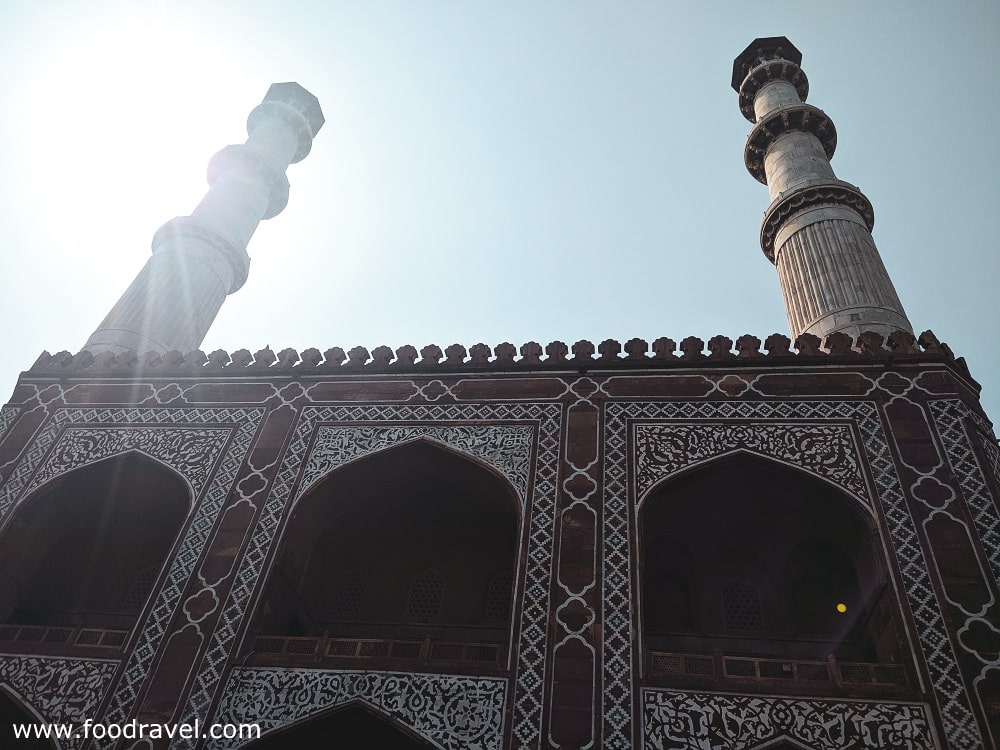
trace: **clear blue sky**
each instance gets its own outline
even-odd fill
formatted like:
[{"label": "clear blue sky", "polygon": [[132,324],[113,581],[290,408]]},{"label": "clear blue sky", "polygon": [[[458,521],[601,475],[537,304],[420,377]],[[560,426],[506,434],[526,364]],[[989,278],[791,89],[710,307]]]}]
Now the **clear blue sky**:
[{"label": "clear blue sky", "polygon": [[756,36],[786,35],[802,50],[813,103],[834,118],[840,138],[833,165],[839,177],[860,187],[876,206],[875,239],[916,330],[932,329],[968,360],[992,416],[1000,419],[1000,364],[997,236],[1000,99],[1000,4],[993,2],[769,3],[567,2],[9,2],[0,2],[4,116],[0,126],[0,202],[2,237],[0,390],[4,398],[41,351],[78,350],[146,260],[153,232],[168,218],[189,213],[204,192],[205,164],[216,150],[245,139],[244,120],[272,81],[296,80],[319,97],[328,120],[307,160],[290,168],[291,198],[286,212],[261,226],[249,249],[253,260],[248,284],[227,301],[203,349],[343,347],[562,341],[754,334],[788,331],[776,273],[759,249],[758,232],[768,193],[742,166],[748,128],[729,84],[733,58]]}]

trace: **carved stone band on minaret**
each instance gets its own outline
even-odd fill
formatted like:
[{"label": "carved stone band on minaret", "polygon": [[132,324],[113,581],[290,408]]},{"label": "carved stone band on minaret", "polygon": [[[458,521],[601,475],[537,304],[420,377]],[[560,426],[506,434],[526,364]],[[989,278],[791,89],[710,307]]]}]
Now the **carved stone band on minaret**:
[{"label": "carved stone band on minaret", "polygon": [[208,171],[209,191],[190,216],[171,219],[155,234],[152,245],[153,255],[84,347],[92,352],[153,351],[162,354],[175,350],[184,353],[198,348],[227,296],[241,288],[247,279],[250,261],[246,248],[259,222],[281,213],[288,201],[289,185],[285,172],[288,166],[308,156],[313,138],[325,122],[317,98],[295,83],[272,84],[262,103],[251,112],[247,124],[248,140],[243,144],[226,147],[212,158]]},{"label": "carved stone band on minaret", "polygon": [[830,164],[837,145],[837,132],[831,119],[821,110],[805,103],[810,87],[801,66],[801,53],[784,37],[755,39],[734,62],[732,85],[739,95],[740,112],[755,125],[748,138],[744,154],[746,167],[753,177],[768,186],[771,202],[763,218],[760,240],[765,255],[776,265],[793,338],[808,332],[824,340],[832,332],[844,332],[855,338],[864,331],[874,331],[885,336],[898,329],[913,332],[870,233],[875,222],[871,204],[858,188],[837,178]]}]

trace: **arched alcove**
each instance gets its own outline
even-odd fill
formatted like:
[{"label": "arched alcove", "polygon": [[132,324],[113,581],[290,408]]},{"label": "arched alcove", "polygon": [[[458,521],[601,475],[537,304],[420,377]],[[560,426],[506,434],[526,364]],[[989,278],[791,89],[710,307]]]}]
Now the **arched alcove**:
[{"label": "arched alcove", "polygon": [[[139,453],[128,453],[75,469],[46,483],[17,506],[0,535],[0,569],[6,572],[0,584],[0,620],[3,637],[22,640],[37,639],[53,646],[79,645],[118,646],[125,639],[121,631],[132,629],[177,539],[190,508],[191,496],[184,479],[164,465]],[[116,637],[108,639],[105,631],[115,631]],[[81,638],[79,628],[91,630]]]},{"label": "arched alcove", "polygon": [[841,638],[847,634],[846,630],[857,624],[858,618],[842,616],[864,607],[864,602],[853,561],[838,545],[825,538],[806,537],[788,553],[785,577],[792,608],[796,632],[803,635],[831,636]]},{"label": "arched alcove", "polygon": [[330,748],[339,748],[343,750],[362,750],[368,748],[377,748],[381,750],[426,750],[436,746],[397,724],[387,717],[378,713],[365,703],[353,702],[341,708],[323,713],[286,729],[270,733],[244,746],[248,750],[326,750]]},{"label": "arched alcove", "polygon": [[647,605],[644,611],[644,618],[647,629],[655,633],[685,632],[694,630],[697,626],[693,604],[693,586],[695,577],[694,562],[695,558],[690,549],[683,541],[672,535],[661,534],[648,541],[643,580],[643,598]]},{"label": "arched alcove", "polygon": [[782,737],[755,747],[754,750],[812,750],[808,746],[792,740],[786,737]]},{"label": "arched alcove", "polygon": [[[650,671],[675,669],[678,673],[793,681],[809,673],[818,681],[836,682],[841,678],[826,669],[826,660],[870,665],[903,663],[898,616],[872,518],[851,497],[826,482],[775,462],[746,454],[735,454],[702,466],[657,486],[644,500],[639,512],[640,602],[643,641]],[[867,669],[868,684],[903,673]]]},{"label": "arched alcove", "polygon": [[4,685],[0,685],[0,747],[13,750],[57,750],[57,746],[53,740],[44,738],[28,737],[19,737],[15,738],[14,729],[15,724],[25,727],[36,726],[46,722],[27,707],[16,693]]},{"label": "arched alcove", "polygon": [[[252,649],[256,654],[295,653],[334,659],[408,659],[425,664],[471,661],[500,663],[508,643],[518,535],[518,504],[512,487],[494,472],[435,443],[414,440],[341,467],[309,490],[298,502],[286,526],[257,615]],[[288,638],[306,639],[290,647]]]}]

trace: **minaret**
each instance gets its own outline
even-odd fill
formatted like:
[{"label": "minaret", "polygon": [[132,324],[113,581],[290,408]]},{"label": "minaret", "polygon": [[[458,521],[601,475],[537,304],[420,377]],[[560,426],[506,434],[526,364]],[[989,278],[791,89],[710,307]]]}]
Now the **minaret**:
[{"label": "minaret", "polygon": [[208,169],[209,191],[190,216],[173,218],[157,231],[152,241],[152,256],[83,348],[92,352],[109,351],[116,353],[131,350],[140,354],[151,351],[162,354],[175,349],[184,353],[198,348],[228,294],[238,291],[247,279],[250,261],[246,247],[260,221],[278,215],[287,204],[289,187],[285,169],[309,154],[313,138],[325,122],[317,98],[296,83],[280,83],[271,85],[262,103],[251,112],[247,124],[248,140],[242,145],[229,146],[213,156]]},{"label": "minaret", "polygon": [[824,111],[805,103],[809,84],[800,66],[802,55],[785,37],[755,39],[734,61],[732,86],[739,94],[740,110],[753,125],[745,150],[745,163],[752,176],[768,186],[771,202],[764,215],[760,242],[767,257],[776,265],[793,339],[806,331],[825,340],[828,334],[839,331],[854,337],[867,330],[886,335],[897,329],[913,332],[870,233],[875,221],[871,204],[858,188],[836,178],[830,164],[836,145],[836,129]]}]

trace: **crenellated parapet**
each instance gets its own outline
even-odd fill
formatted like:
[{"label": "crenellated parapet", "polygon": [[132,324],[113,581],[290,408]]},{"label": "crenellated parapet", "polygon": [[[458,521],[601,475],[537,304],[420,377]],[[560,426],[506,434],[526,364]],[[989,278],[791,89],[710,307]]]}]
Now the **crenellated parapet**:
[{"label": "crenellated parapet", "polygon": [[912,330],[871,236],[875,216],[870,202],[857,187],[837,178],[830,164],[837,145],[837,131],[831,118],[820,109],[805,102],[810,86],[800,66],[802,55],[784,36],[756,39],[734,61],[732,87],[738,92],[740,111],[754,126],[748,137],[744,153],[745,166],[754,178],[768,186],[771,202],[764,216],[760,237],[763,253],[777,266],[792,335],[806,332],[823,337],[838,331],[854,337],[869,329],[887,335],[895,329]]},{"label": "crenellated parapet", "polygon": [[230,353],[220,349],[207,354],[200,350],[117,354],[110,352],[42,353],[28,372],[34,375],[88,376],[103,375],[116,376],[170,374],[224,375],[264,373],[397,372],[418,373],[430,370],[454,371],[465,370],[583,370],[613,368],[654,368],[821,363],[828,361],[891,362],[913,360],[944,362],[954,367],[966,379],[972,381],[963,358],[956,358],[947,344],[941,343],[931,331],[926,331],[917,339],[910,332],[898,330],[887,338],[876,332],[865,332],[855,339],[837,331],[823,340],[812,334],[802,333],[794,340],[775,332],[764,340],[747,333],[734,340],[720,334],[706,341],[693,335],[678,341],[664,336],[651,342],[635,337],[623,343],[610,338],[596,344],[586,339],[570,345],[558,340],[544,346],[533,340],[518,347],[506,341],[492,347],[481,342],[467,348],[457,343],[443,349],[433,344],[418,349],[410,344],[394,349],[383,345],[370,350],[364,347],[295,350],[289,347],[276,352],[268,347],[253,353],[244,348]]}]

